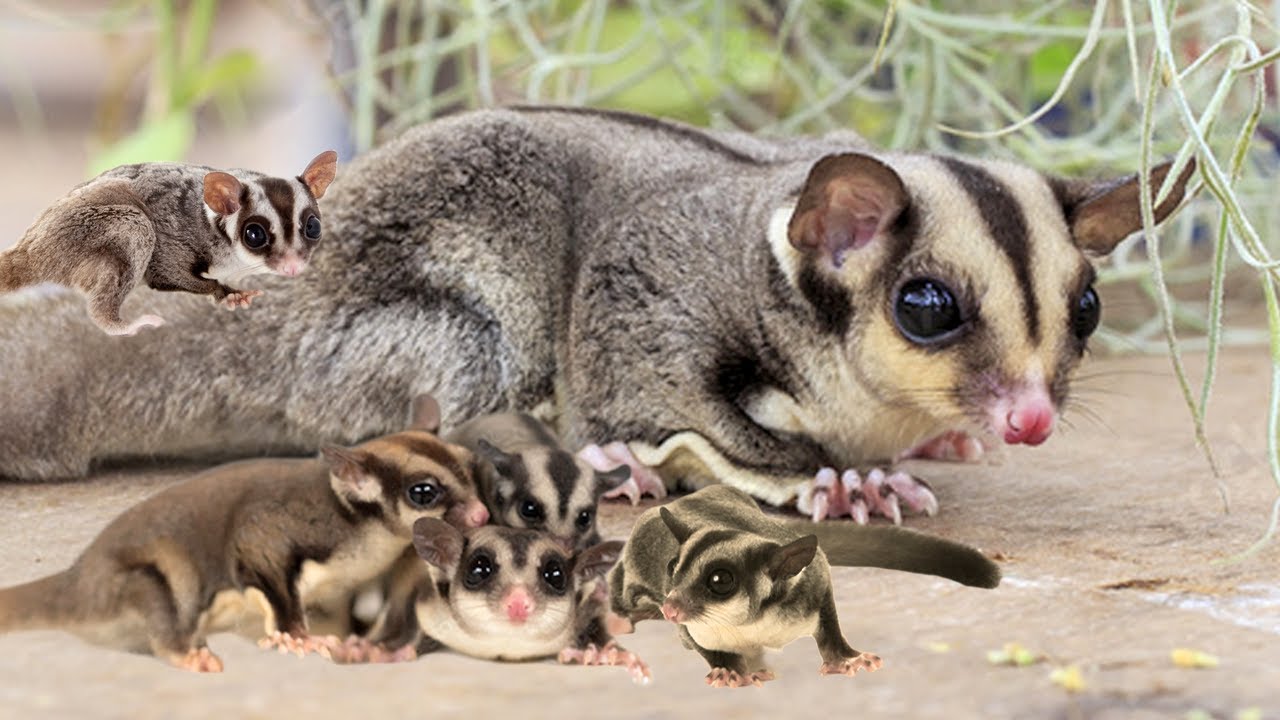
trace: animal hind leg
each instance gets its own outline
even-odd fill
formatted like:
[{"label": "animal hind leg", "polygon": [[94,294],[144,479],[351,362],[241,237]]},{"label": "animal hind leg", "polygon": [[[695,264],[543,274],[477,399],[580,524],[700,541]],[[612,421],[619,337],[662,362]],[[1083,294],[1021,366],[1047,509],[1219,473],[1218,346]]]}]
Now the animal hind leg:
[{"label": "animal hind leg", "polygon": [[155,565],[145,565],[130,572],[122,598],[124,606],[137,612],[146,622],[149,648],[154,655],[181,669],[197,672],[222,672],[223,663],[206,645],[203,638],[197,635],[197,618],[184,611],[184,604],[175,598],[169,581]]},{"label": "animal hind leg", "polygon": [[86,252],[91,255],[67,272],[67,283],[83,291],[89,297],[89,311],[94,322],[107,333],[113,335],[133,335],[145,327],[158,327],[165,322],[159,316],[147,314],[130,321],[122,319],[120,310],[128,295],[143,280],[155,243],[155,236],[149,220],[141,210],[125,206],[115,206],[116,213],[109,220],[98,220],[95,224],[97,232]]}]

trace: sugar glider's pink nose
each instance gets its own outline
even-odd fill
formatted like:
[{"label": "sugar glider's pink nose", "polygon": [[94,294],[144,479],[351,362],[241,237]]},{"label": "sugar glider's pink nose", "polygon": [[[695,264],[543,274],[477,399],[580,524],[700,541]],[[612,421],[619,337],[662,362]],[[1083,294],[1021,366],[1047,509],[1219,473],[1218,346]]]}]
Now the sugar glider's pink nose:
[{"label": "sugar glider's pink nose", "polygon": [[297,256],[289,255],[282,260],[277,267],[277,272],[282,275],[289,277],[295,277],[302,273],[306,266],[306,261]]},{"label": "sugar glider's pink nose", "polygon": [[523,624],[529,617],[534,607],[534,603],[532,598],[524,587],[518,586],[511,590],[504,600],[505,609],[509,620],[514,624]]},{"label": "sugar glider's pink nose", "polygon": [[661,611],[665,619],[674,623],[684,623],[687,619],[687,614],[684,608],[677,602],[669,598],[661,607]]},{"label": "sugar glider's pink nose", "polygon": [[466,522],[469,527],[480,527],[484,525],[488,522],[490,515],[486,507],[477,500],[470,505],[466,513]]},{"label": "sugar glider's pink nose", "polygon": [[1033,397],[1015,405],[1006,416],[1003,437],[1007,444],[1026,444],[1034,446],[1041,444],[1049,437],[1053,429],[1056,413],[1046,398]]}]

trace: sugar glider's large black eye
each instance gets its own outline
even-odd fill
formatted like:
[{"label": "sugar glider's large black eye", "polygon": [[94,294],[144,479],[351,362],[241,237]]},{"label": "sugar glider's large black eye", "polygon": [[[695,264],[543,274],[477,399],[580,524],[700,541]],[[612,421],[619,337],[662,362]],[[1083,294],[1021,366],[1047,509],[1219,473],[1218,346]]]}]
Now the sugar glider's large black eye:
[{"label": "sugar glider's large black eye", "polygon": [[321,236],[321,224],[319,218],[311,214],[305,222],[304,233],[307,238],[313,240],[318,240]]},{"label": "sugar glider's large black eye", "polygon": [[495,568],[492,560],[487,554],[479,553],[472,557],[467,567],[466,574],[464,578],[464,585],[470,589],[476,589],[486,582],[492,574]]},{"label": "sugar glider's large black eye", "polygon": [[430,507],[436,503],[443,492],[439,485],[434,482],[419,482],[408,487],[406,491],[406,496],[410,503],[416,507],[421,508],[426,508]]},{"label": "sugar glider's large black eye", "polygon": [[242,231],[243,241],[246,247],[252,250],[256,250],[265,247],[268,243],[269,237],[265,227],[261,224],[256,222],[252,222],[245,225]]},{"label": "sugar glider's large black eye", "polygon": [[721,597],[726,597],[732,594],[737,588],[737,584],[733,574],[727,569],[720,568],[711,570],[706,577],[706,585],[713,595]]},{"label": "sugar glider's large black eye", "polygon": [[1071,320],[1073,333],[1080,340],[1086,340],[1096,329],[1100,320],[1101,304],[1097,294],[1091,284],[1078,299]]},{"label": "sugar glider's large black eye", "polygon": [[915,278],[902,285],[894,302],[893,314],[896,324],[902,334],[911,342],[923,345],[932,345],[949,339],[964,323],[959,306],[951,289],[941,282],[931,278]]},{"label": "sugar glider's large black eye", "polygon": [[553,590],[559,592],[563,592],[567,586],[567,575],[564,570],[564,564],[559,558],[551,557],[546,560],[540,569],[541,576],[544,582]]},{"label": "sugar glider's large black eye", "polygon": [[541,523],[545,518],[545,512],[541,503],[535,500],[529,499],[522,501],[518,509],[518,513],[521,519],[529,523],[534,524]]},{"label": "sugar glider's large black eye", "polygon": [[582,509],[575,518],[575,527],[580,531],[585,531],[591,527],[594,515],[593,510],[589,509]]}]

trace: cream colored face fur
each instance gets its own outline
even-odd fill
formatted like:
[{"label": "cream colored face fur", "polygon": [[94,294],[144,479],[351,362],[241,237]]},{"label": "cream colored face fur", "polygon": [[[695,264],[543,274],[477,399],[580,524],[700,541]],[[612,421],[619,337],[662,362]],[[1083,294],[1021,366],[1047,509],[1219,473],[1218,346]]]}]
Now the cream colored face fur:
[{"label": "cream colored face fur", "polygon": [[[1025,217],[1030,284],[1037,305],[1038,337],[1034,337],[1027,319],[1027,306],[1015,263],[992,235],[972,195],[937,157],[911,155],[881,158],[901,176],[918,222],[911,249],[890,268],[895,239],[883,231],[865,246],[848,252],[841,267],[822,267],[835,282],[849,290],[855,305],[851,329],[843,343],[812,357],[803,374],[815,384],[815,396],[823,400],[806,406],[778,393],[764,393],[747,410],[755,421],[771,429],[812,434],[830,448],[859,447],[861,457],[889,458],[940,432],[958,429],[981,435],[1000,434],[991,419],[1001,401],[1022,393],[1041,393],[1060,405],[1067,375],[1077,363],[1082,349],[1071,332],[1071,310],[1091,275],[1087,260],[1072,241],[1062,207],[1042,175],[1022,166],[995,162],[979,165],[1002,184]],[[907,339],[894,322],[894,293],[905,280],[921,277],[939,280],[952,290],[972,326],[960,340],[940,348],[924,347]],[[770,229],[771,247],[786,277],[795,286],[806,254],[788,242],[787,227],[793,207],[777,210]]]},{"label": "cream colored face fur", "polygon": [[[457,568],[451,576],[438,567],[430,568],[433,580],[451,582],[447,598],[436,593],[418,602],[415,611],[420,624],[432,638],[459,652],[486,659],[522,660],[553,655],[569,644],[573,634],[576,584],[572,577],[572,563],[558,543],[549,536],[532,532],[487,526],[471,532]],[[552,560],[559,563],[565,575],[565,590],[556,591],[546,586],[541,576],[543,567]],[[526,618],[517,623],[508,615],[507,606],[514,592],[531,602]],[[471,574],[471,567],[481,556],[490,570],[482,579]]]}]

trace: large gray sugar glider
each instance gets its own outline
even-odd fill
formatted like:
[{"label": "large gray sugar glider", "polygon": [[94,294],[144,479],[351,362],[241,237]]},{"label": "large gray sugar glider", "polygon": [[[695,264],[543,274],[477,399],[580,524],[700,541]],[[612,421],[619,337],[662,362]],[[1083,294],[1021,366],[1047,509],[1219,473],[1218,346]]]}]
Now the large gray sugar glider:
[{"label": "large gray sugar glider", "polygon": [[159,315],[147,314],[130,321],[122,318],[121,307],[129,293],[142,282],[154,289],[204,294],[228,309],[247,307],[262,290],[238,290],[229,285],[261,272],[293,277],[303,272],[321,235],[319,200],[336,174],[337,153],[328,150],[316,157],[296,179],[277,178],[246,170],[219,171],[207,167],[173,163],[145,163],[115,167],[78,186],[41,214],[13,248],[0,254],[0,293],[43,282],[59,283],[84,292],[92,319],[109,335],[129,335],[164,322]]},{"label": "large gray sugar glider", "polygon": [[[554,422],[559,437],[607,470],[623,462],[667,488],[692,489],[719,481],[815,517],[888,515],[937,508],[930,488],[892,466],[906,456],[975,458],[986,440],[1033,446],[1050,438],[1101,310],[1091,261],[1141,227],[1137,177],[1092,181],[1058,178],[1008,161],[877,150],[851,133],[775,140],[608,111],[531,107],[458,114],[416,127],[349,164],[325,197],[326,242],[274,313],[199,313],[179,298],[148,298],[188,330],[109,346],[85,341],[90,329],[63,298],[0,305],[0,441],[0,475],[34,479],[82,475],[95,459],[149,454],[186,456],[308,446],[330,438],[358,439],[394,429],[402,397],[428,391],[441,400],[446,428],[490,412],[525,411]],[[1156,188],[1171,174],[1173,190],[1154,210],[1161,221],[1180,204],[1193,168],[1161,165],[1148,178]],[[210,353],[207,348],[234,332],[234,352]],[[234,377],[221,393],[206,392],[210,377]]]}]

